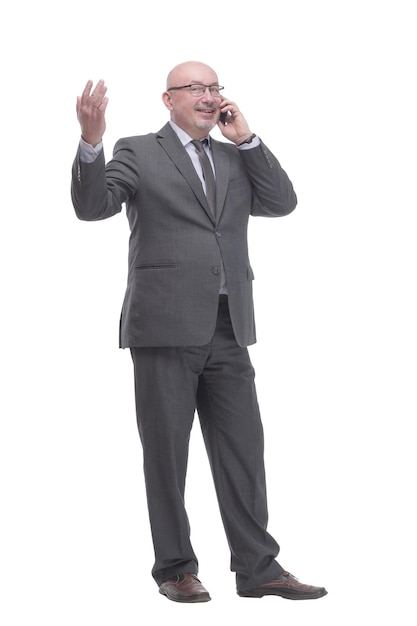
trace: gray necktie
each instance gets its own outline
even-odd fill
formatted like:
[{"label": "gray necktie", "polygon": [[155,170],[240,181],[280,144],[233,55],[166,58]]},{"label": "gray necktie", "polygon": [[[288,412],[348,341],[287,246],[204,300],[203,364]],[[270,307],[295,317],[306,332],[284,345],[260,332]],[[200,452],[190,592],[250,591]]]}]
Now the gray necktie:
[{"label": "gray necktie", "polygon": [[203,142],[196,140],[191,141],[195,147],[201,164],[206,187],[206,196],[211,211],[214,217],[216,217],[216,191],[215,180],[212,167],[209,159],[204,148],[204,143],[208,143],[206,138]]}]

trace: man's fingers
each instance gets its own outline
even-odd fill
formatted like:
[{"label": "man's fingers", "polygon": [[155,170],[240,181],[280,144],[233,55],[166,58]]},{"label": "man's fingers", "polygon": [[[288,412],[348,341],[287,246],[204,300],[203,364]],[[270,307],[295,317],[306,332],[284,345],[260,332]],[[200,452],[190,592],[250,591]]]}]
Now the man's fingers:
[{"label": "man's fingers", "polygon": [[87,98],[90,94],[92,86],[93,86],[93,82],[92,80],[88,80],[82,94],[81,98],[83,99]]},{"label": "man's fingers", "polygon": [[92,80],[88,80],[84,89],[81,96],[81,100],[80,100],[82,104],[93,104],[99,107],[102,102],[107,91],[107,87],[105,85],[104,80],[100,79],[92,92],[93,82]]},{"label": "man's fingers", "polygon": [[108,97],[104,97],[100,105],[99,105],[102,112],[104,115],[108,102]]},{"label": "man's fingers", "polygon": [[100,101],[102,101],[107,90],[107,88],[104,83],[104,80],[99,80],[96,86],[91,94],[91,97],[96,101],[102,102]]}]

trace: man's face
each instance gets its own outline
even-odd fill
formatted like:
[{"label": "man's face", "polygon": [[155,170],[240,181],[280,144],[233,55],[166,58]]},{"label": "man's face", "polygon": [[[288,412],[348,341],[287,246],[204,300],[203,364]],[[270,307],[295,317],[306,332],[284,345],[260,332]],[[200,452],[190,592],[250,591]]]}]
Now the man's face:
[{"label": "man's face", "polygon": [[212,95],[209,89],[205,90],[203,94],[196,96],[191,93],[189,88],[176,90],[172,90],[168,88],[193,84],[206,85],[210,86],[219,84],[217,76],[211,68],[202,64],[194,63],[187,63],[180,67],[170,75],[166,91],[163,95],[164,104],[171,110],[171,119],[194,139],[200,139],[206,136],[219,120],[221,97]]}]

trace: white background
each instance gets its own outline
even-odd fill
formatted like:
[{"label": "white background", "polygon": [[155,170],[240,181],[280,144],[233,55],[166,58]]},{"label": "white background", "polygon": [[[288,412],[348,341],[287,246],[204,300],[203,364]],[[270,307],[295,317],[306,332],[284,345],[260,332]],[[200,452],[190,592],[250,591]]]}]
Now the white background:
[{"label": "white background", "polygon": [[[416,41],[412,2],[301,0],[213,3],[178,0],[174,2],[49,2],[20,2],[3,9],[1,23],[1,289],[0,590],[0,620],[3,626],[38,624],[45,626],[131,626],[146,622],[175,624],[276,623],[292,625],[415,624],[415,501],[416,262],[416,110],[415,83]],[[126,281],[128,225],[124,213],[98,224],[77,221],[70,200],[70,171],[79,136],[74,103],[88,79],[106,79],[109,99],[105,148],[107,159],[118,137],[157,131],[168,119],[160,97],[168,70],[181,61],[199,59],[215,67],[227,96],[237,102],[254,130],[278,157],[293,182],[300,202],[294,214],[278,220],[253,219],[250,228],[251,261],[254,268],[258,342],[251,350],[265,429],[270,529],[281,545],[280,562],[303,581],[328,587],[329,595],[320,601],[295,603],[276,598],[238,599],[197,420],[193,431],[187,497],[193,543],[200,560],[200,576],[214,599],[206,605],[182,606],[163,599],[150,575],[153,558],[143,485],[141,450],[135,422],[132,367],[129,352],[118,350],[118,320]]]}]

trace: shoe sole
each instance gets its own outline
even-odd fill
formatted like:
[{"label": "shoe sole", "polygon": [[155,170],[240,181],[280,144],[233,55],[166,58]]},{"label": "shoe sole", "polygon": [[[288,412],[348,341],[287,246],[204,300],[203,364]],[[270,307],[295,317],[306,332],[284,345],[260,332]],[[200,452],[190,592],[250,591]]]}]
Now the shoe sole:
[{"label": "shoe sole", "polygon": [[210,594],[201,594],[193,596],[186,596],[182,597],[174,596],[159,589],[159,593],[164,596],[168,599],[175,602],[184,603],[196,603],[207,602],[211,600]]},{"label": "shoe sole", "polygon": [[323,591],[310,594],[306,593],[287,590],[272,590],[254,590],[238,592],[238,596],[242,597],[261,598],[265,596],[278,596],[287,599],[298,600],[318,599],[328,594],[327,590],[323,589]]}]

